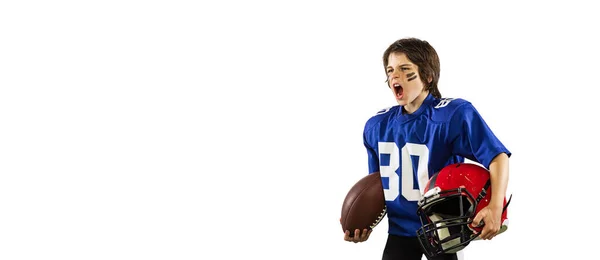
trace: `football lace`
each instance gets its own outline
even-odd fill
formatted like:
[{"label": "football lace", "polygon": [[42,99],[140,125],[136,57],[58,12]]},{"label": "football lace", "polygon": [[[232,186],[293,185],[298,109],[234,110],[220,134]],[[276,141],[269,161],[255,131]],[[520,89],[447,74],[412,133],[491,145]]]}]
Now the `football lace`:
[{"label": "football lace", "polygon": [[372,229],[376,226],[378,225],[385,215],[387,211],[387,207],[385,205],[384,208],[382,212],[380,213],[378,217],[375,221],[370,227]]}]

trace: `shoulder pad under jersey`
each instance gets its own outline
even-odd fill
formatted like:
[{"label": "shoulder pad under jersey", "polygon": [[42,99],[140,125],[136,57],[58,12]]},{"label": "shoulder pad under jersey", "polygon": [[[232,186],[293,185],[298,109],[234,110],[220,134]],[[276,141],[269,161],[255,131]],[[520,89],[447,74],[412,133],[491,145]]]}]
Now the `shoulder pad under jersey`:
[{"label": "shoulder pad under jersey", "polygon": [[365,126],[366,129],[370,128],[371,126],[375,125],[384,120],[385,120],[391,116],[389,115],[393,114],[393,112],[399,108],[399,106],[393,106],[380,110],[368,120]]},{"label": "shoulder pad under jersey", "polygon": [[439,122],[446,122],[450,120],[456,111],[462,107],[466,104],[470,104],[470,102],[466,100],[459,98],[442,98],[435,104],[433,106],[432,120]]}]

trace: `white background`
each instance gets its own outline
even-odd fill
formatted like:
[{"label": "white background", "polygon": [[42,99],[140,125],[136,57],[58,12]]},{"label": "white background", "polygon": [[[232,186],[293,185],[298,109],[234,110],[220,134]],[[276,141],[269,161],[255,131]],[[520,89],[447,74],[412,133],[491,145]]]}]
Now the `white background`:
[{"label": "white background", "polygon": [[492,3],[477,1],[217,1],[125,1],[3,1],[0,5],[0,259],[302,259],[380,259],[387,235],[387,219],[380,224],[365,244],[345,243],[339,221],[342,201],[350,187],[367,173],[367,158],[362,142],[363,123],[378,110],[396,104],[385,84],[381,56],[390,43],[403,37],[417,37],[431,42],[441,58],[440,91],[446,97],[460,97],[471,101],[511,152],[509,192],[515,195],[509,209],[510,229],[493,240],[473,242],[465,251],[465,259],[585,259],[597,255],[595,201],[597,182],[598,110],[593,92],[598,88],[598,10],[583,1],[553,2],[499,1]]}]

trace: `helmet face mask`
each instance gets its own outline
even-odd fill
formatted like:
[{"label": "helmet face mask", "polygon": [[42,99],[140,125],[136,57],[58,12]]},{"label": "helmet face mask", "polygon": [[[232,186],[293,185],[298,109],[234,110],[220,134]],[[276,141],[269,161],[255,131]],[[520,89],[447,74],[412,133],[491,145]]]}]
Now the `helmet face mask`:
[{"label": "helmet face mask", "polygon": [[477,232],[469,227],[472,221],[474,210],[476,207],[476,201],[468,191],[463,188],[459,188],[431,194],[431,196],[423,198],[417,212],[421,220],[422,227],[417,232],[418,239],[423,249],[430,257],[446,253],[454,253],[464,248],[474,239],[478,236]]},{"label": "helmet face mask", "polygon": [[[472,241],[477,239],[483,229],[483,225],[474,225],[472,221],[478,212],[489,204],[491,197],[491,184],[489,170],[474,164],[459,163],[446,166],[442,170],[431,177],[424,190],[424,194],[418,202],[417,214],[421,221],[421,227],[417,231],[417,236],[423,250],[430,258],[442,254],[458,252],[466,247]],[[502,227],[500,233],[506,231],[507,215],[506,208],[508,204],[505,197],[504,202],[504,209],[501,219]]]}]

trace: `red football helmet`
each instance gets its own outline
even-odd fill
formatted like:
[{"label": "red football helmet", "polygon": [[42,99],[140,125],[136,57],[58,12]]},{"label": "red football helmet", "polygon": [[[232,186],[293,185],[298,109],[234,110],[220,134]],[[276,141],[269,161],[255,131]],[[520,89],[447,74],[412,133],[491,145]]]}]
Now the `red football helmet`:
[{"label": "red football helmet", "polygon": [[[442,170],[431,177],[424,190],[424,194],[418,203],[419,206],[417,212],[421,220],[422,227],[417,230],[417,235],[423,249],[430,257],[445,253],[454,253],[464,248],[472,241],[478,237],[483,229],[483,225],[473,225],[472,221],[479,211],[489,204],[491,196],[491,187],[489,171],[479,165],[466,163],[459,163],[446,166]],[[504,205],[501,220],[502,224],[499,233],[506,231],[508,224],[507,213],[506,209],[509,202],[504,197]]]}]

